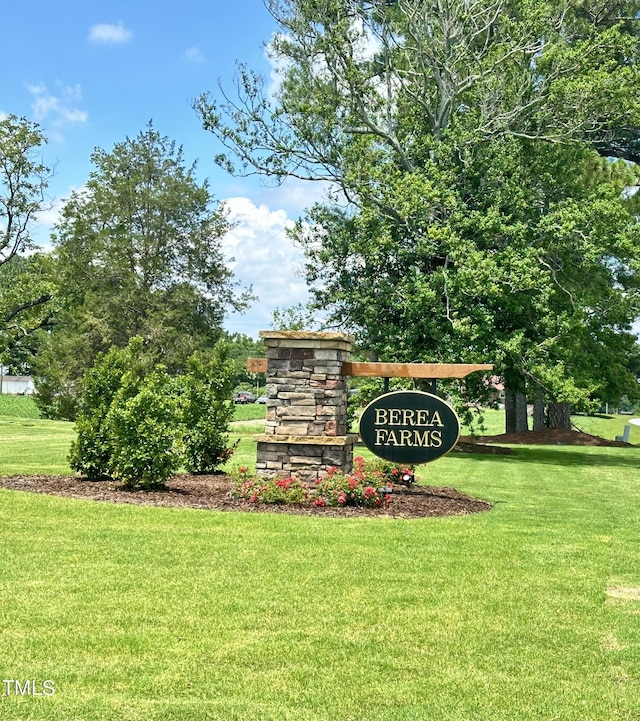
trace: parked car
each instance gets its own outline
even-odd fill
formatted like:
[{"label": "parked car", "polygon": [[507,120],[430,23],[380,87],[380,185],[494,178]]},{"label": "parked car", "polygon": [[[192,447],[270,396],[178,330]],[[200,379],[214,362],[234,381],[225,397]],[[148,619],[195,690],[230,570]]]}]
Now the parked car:
[{"label": "parked car", "polygon": [[234,403],[241,404],[253,403],[257,400],[253,393],[245,391],[240,391],[233,396]]},{"label": "parked car", "polygon": [[267,397],[266,395],[262,395],[257,398],[256,403],[261,404],[266,404],[267,402]]}]

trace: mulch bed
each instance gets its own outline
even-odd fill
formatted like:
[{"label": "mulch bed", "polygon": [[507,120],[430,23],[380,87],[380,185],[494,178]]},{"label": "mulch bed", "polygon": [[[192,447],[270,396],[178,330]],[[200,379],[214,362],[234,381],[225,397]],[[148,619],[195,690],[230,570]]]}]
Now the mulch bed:
[{"label": "mulch bed", "polygon": [[488,443],[522,444],[531,445],[537,444],[552,445],[595,446],[618,447],[632,447],[630,443],[606,439],[588,434],[578,430],[545,429],[540,431],[484,436],[477,439],[478,442],[483,444]]},{"label": "mulch bed", "polygon": [[0,478],[0,487],[9,489],[40,493],[88,500],[167,507],[191,508],[222,511],[269,512],[299,515],[351,517],[356,516],[384,516],[402,518],[469,514],[491,509],[491,504],[468,496],[450,488],[438,488],[415,485],[410,487],[395,487],[391,501],[386,508],[334,507],[317,508],[312,505],[287,505],[254,503],[228,497],[234,482],[225,474],[203,475],[177,475],[167,483],[165,490],[152,491],[130,490],[124,489],[119,483],[111,481],[88,481],[76,476],[11,476]]},{"label": "mulch bed", "polygon": [[[390,502],[386,508],[332,507],[315,507],[311,504],[302,506],[253,503],[228,497],[234,482],[224,474],[202,475],[182,474],[171,479],[164,490],[153,491],[127,490],[115,481],[88,481],[78,476],[53,476],[49,475],[0,477],[0,488],[47,494],[87,500],[167,507],[191,508],[222,511],[269,512],[302,515],[343,517],[368,516],[382,516],[398,518],[412,518],[471,514],[488,510],[492,507],[490,503],[461,493],[454,489],[415,485],[410,487],[395,486]],[[460,440],[454,452],[493,454],[510,454],[511,450],[495,443],[517,444],[576,445],[630,447],[628,443],[611,441],[576,431],[543,431],[534,433],[503,435]]]},{"label": "mulch bed", "polygon": [[610,440],[588,434],[578,430],[566,430],[546,429],[541,431],[504,434],[490,436],[470,437],[461,437],[452,452],[461,453],[470,453],[508,455],[512,454],[511,448],[499,444],[516,445],[560,445],[583,446],[632,447],[630,443],[619,441]]}]

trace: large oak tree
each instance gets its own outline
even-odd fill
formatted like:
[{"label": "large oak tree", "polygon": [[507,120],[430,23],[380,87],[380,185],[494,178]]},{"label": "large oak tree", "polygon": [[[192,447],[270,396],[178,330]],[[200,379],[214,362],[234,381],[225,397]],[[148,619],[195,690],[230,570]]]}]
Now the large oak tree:
[{"label": "large oak tree", "polygon": [[628,367],[636,351],[631,326],[639,312],[638,224],[621,199],[624,187],[637,182],[628,166],[611,163],[600,156],[634,159],[640,116],[638,97],[638,2],[577,0],[559,4],[518,0],[267,0],[282,29],[269,46],[283,69],[281,87],[271,96],[264,80],[240,66],[237,99],[219,104],[205,94],[194,103],[204,123],[228,149],[217,161],[232,172],[258,172],[280,179],[291,176],[329,182],[338,191],[334,201],[313,207],[295,231],[308,253],[307,275],[318,306],[328,310],[330,320],[356,332],[370,349],[386,360],[495,361],[511,393],[524,392],[565,406],[638,389]]}]

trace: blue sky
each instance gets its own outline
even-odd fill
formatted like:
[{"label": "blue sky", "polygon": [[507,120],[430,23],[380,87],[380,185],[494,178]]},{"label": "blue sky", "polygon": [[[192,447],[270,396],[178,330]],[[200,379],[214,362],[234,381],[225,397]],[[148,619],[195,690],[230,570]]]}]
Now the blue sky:
[{"label": "blue sky", "polygon": [[212,158],[220,149],[214,137],[203,130],[190,104],[201,92],[217,92],[219,78],[225,88],[232,91],[236,61],[241,61],[268,76],[272,70],[263,48],[277,27],[260,0],[152,0],[1,0],[5,69],[0,85],[0,114],[15,114],[39,123],[48,139],[43,160],[56,171],[49,188],[55,209],[41,217],[36,237],[45,244],[55,211],[72,190],[83,186],[91,169],[90,154],[97,147],[110,151],[116,143],[140,133],[151,119],[156,130],[182,145],[187,163],[197,160],[201,179],[208,178],[214,197],[225,201],[237,226],[224,241],[227,252],[235,257],[234,272],[243,285],[252,284],[259,301],[246,314],[228,320],[227,329],[256,337],[259,329],[268,329],[273,308],[289,306],[306,299],[306,286],[299,272],[303,255],[285,236],[284,228],[319,196],[317,186],[293,181],[280,188],[269,187],[258,179],[233,178],[214,165]]}]

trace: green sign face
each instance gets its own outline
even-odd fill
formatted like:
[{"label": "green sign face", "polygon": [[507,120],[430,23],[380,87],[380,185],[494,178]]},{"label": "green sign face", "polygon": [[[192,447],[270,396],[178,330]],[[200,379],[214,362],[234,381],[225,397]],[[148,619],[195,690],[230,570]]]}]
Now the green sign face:
[{"label": "green sign face", "polygon": [[380,396],[370,403],[364,410],[361,417],[359,430],[362,440],[369,450],[379,457],[392,462],[411,464],[420,464],[434,460],[448,453],[456,445],[460,432],[460,422],[454,410],[440,398],[428,393],[417,391],[397,391]]}]

